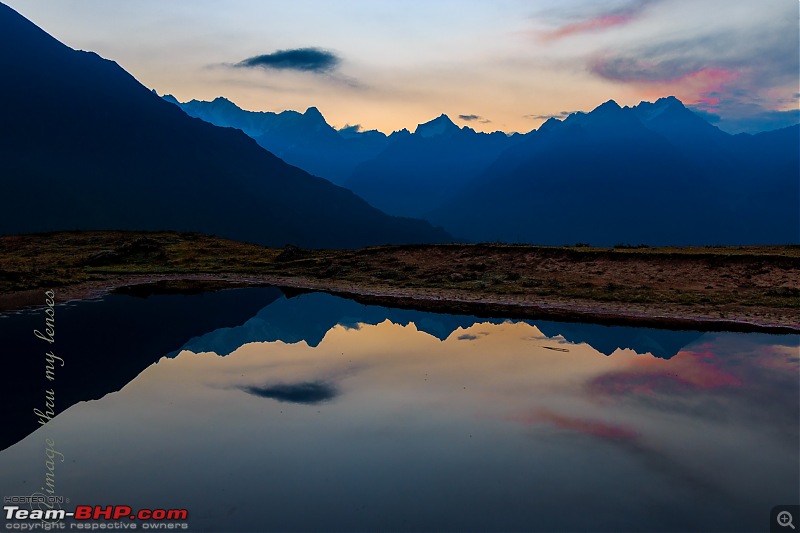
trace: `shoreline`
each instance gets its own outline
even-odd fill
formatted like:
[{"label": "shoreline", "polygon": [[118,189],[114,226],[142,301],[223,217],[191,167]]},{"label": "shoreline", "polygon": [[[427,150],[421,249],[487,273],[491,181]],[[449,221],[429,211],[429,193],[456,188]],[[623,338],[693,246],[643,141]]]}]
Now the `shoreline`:
[{"label": "shoreline", "polygon": [[102,296],[115,291],[143,296],[153,292],[199,291],[246,286],[275,286],[294,291],[322,291],[368,304],[483,317],[575,321],[669,329],[752,331],[800,334],[800,249],[798,245],[592,248],[585,246],[545,246],[498,244],[385,245],[358,249],[330,250],[267,247],[195,233],[161,232],[78,231],[0,237],[0,312],[41,305],[43,290],[55,289],[59,303]]},{"label": "shoreline", "polygon": [[[95,299],[114,293],[141,292],[156,294],[220,290],[250,287],[269,286],[303,292],[322,292],[350,299],[366,305],[376,305],[437,313],[471,315],[482,318],[534,319],[570,322],[587,322],[611,326],[643,327],[656,329],[766,333],[777,334],[800,334],[800,324],[774,309],[751,308],[750,317],[734,312],[723,317],[711,316],[712,312],[719,314],[717,309],[676,309],[674,305],[642,304],[619,302],[599,302],[569,298],[558,298],[536,301],[529,298],[514,298],[510,295],[489,297],[479,294],[456,294],[456,291],[441,289],[378,288],[362,287],[357,284],[315,280],[299,277],[270,276],[235,274],[150,274],[146,275],[118,275],[105,280],[74,284],[55,288],[58,304]],[[42,307],[41,293],[47,289],[41,288],[0,294],[0,313],[15,312]],[[763,318],[753,320],[754,314]]]}]

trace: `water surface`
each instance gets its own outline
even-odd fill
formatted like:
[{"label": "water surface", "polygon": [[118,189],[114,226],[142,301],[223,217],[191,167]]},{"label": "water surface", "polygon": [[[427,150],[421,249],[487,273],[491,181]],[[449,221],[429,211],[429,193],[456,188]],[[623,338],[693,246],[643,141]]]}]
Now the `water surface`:
[{"label": "water surface", "polygon": [[[57,472],[58,491],[76,504],[124,504],[136,508],[188,508],[191,531],[749,531],[766,529],[771,506],[798,502],[798,491],[798,336],[660,331],[647,329],[481,319],[366,306],[320,293],[289,298],[263,293],[264,307],[232,325],[176,328],[172,341],[151,348],[152,363],[119,390],[92,401],[80,401],[0,454],[0,493],[31,494],[42,476],[43,438],[52,438],[66,459]],[[227,305],[235,306],[237,297],[253,308],[253,293],[243,289]],[[124,305],[128,297],[116,296],[92,305]],[[137,346],[137,339],[120,334],[119,342]],[[184,296],[160,296],[173,307]],[[96,324],[86,324],[81,333],[88,340]]]}]

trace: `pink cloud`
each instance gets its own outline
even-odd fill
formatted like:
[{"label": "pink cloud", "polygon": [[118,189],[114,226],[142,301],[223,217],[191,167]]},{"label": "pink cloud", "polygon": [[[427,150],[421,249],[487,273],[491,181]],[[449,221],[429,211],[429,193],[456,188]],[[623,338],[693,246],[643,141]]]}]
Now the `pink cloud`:
[{"label": "pink cloud", "polygon": [[630,23],[635,17],[631,14],[624,14],[622,15],[605,15],[575,23],[565,25],[553,30],[540,34],[540,39],[545,42],[550,42],[574,35],[579,34],[599,31],[616,26],[624,25]]},{"label": "pink cloud", "polygon": [[742,72],[727,68],[711,66],[696,68],[687,72],[678,72],[674,62],[650,62],[638,59],[596,57],[589,62],[588,68],[590,72],[610,81],[622,83],[638,87],[644,99],[656,99],[666,94],[674,95],[687,105],[693,105],[708,111],[720,103],[720,94],[725,93],[730,85],[741,78]]},{"label": "pink cloud", "polygon": [[652,89],[660,94],[676,94],[678,98],[687,104],[694,105],[706,110],[710,109],[718,105],[720,101],[719,94],[725,91],[727,85],[739,78],[740,73],[729,69],[712,67],[699,69],[674,79],[654,83],[656,87]]}]

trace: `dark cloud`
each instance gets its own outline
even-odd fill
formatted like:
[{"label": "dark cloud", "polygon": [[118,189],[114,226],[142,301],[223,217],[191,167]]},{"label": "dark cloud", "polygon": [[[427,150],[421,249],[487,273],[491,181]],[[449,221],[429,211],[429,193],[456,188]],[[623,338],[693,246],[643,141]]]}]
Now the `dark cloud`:
[{"label": "dark cloud", "polygon": [[473,114],[461,114],[457,116],[460,119],[468,122],[477,121],[481,123],[490,123],[491,121],[479,115]]},{"label": "dark cloud", "polygon": [[598,57],[591,60],[588,66],[590,72],[609,81],[628,82],[661,82],[675,80],[688,74],[697,69],[696,65],[697,61],[691,61],[681,58],[662,59],[652,62],[644,58],[635,57],[613,56],[611,57]]},{"label": "dark cloud", "polygon": [[535,114],[523,115],[523,118],[533,119],[540,120],[547,120],[552,118],[559,119],[563,119],[577,111],[562,111],[557,114],[544,115],[540,114]]},{"label": "dark cloud", "polygon": [[459,340],[476,340],[478,337],[476,335],[468,334],[463,334],[459,336],[456,338]]},{"label": "dark cloud", "polygon": [[234,65],[235,67],[286,70],[293,70],[320,73],[327,73],[334,69],[341,61],[339,57],[330,51],[317,48],[298,48],[300,49],[279,50],[272,53],[250,57]]},{"label": "dark cloud", "polygon": [[663,3],[663,0],[627,0],[619,2],[609,2],[596,5],[594,12],[590,11],[586,6],[581,6],[583,11],[585,9],[591,18],[595,18],[603,16],[619,16],[636,17],[641,16],[643,11],[651,6],[659,3]]},{"label": "dark cloud", "polygon": [[363,127],[359,124],[355,124],[353,125],[347,124],[340,129],[337,131],[344,133],[357,133],[361,132],[362,128]]},{"label": "dark cloud", "polygon": [[240,389],[250,394],[265,398],[273,399],[280,402],[307,404],[313,405],[326,402],[332,400],[339,395],[337,388],[331,383],[324,381],[313,381],[290,384],[279,384],[263,386],[244,386]]}]

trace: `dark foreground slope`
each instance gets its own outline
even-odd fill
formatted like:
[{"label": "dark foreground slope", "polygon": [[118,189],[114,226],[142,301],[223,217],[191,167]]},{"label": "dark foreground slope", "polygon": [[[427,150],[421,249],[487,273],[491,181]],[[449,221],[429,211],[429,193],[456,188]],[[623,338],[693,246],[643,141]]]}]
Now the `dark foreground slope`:
[{"label": "dark foreground slope", "polygon": [[242,240],[272,245],[295,244],[310,247],[350,247],[382,243],[441,242],[449,236],[424,222],[390,217],[372,207],[352,193],[287,164],[265,150],[239,130],[216,127],[191,117],[145,88],[119,66],[90,52],[75,51],[65,46],[6,6],[0,3],[0,67],[3,73],[0,96],[4,109],[0,117],[0,157],[2,164],[3,207],[0,211],[0,234],[71,229],[169,229],[202,231]]}]

